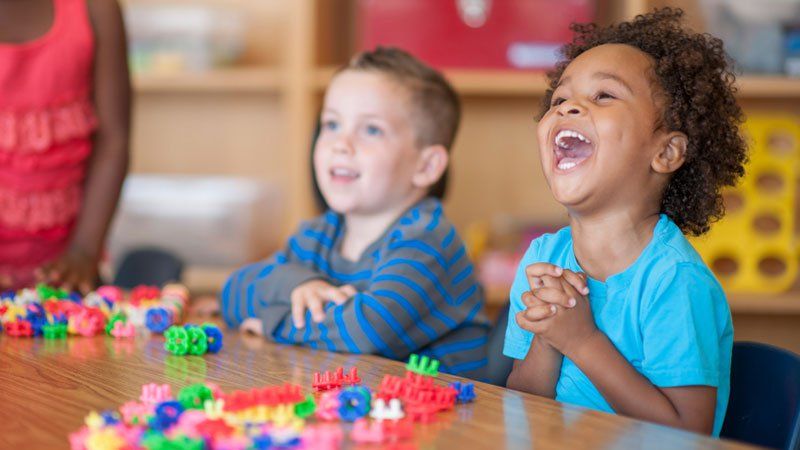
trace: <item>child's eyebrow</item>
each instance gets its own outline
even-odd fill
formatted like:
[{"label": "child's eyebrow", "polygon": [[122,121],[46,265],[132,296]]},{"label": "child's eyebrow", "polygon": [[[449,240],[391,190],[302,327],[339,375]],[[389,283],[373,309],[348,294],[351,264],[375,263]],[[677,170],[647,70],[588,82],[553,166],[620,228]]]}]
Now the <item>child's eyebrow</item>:
[{"label": "child's eyebrow", "polygon": [[625,89],[629,91],[629,93],[633,94],[633,90],[627,82],[619,76],[612,73],[606,72],[596,72],[593,76],[593,78],[598,79],[610,79],[615,81],[622,85]]}]

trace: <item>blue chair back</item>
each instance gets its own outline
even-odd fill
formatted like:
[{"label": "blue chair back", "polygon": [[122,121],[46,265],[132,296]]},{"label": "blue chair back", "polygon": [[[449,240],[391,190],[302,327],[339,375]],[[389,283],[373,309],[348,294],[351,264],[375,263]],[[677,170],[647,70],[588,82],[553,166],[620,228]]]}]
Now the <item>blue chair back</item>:
[{"label": "blue chair back", "polygon": [[144,248],[134,250],[125,255],[118,269],[114,280],[114,284],[125,289],[131,289],[139,285],[151,285],[160,287],[170,282],[180,282],[184,263],[171,253],[157,248]]},{"label": "blue chair back", "polygon": [[728,409],[721,433],[721,437],[732,439],[767,447],[791,450],[800,450],[800,355],[766,344],[750,342],[735,342],[733,349],[731,375],[731,391]]},{"label": "blue chair back", "polygon": [[509,306],[505,305],[502,309],[494,326],[490,332],[488,342],[488,367],[487,382],[499,386],[505,387],[507,378],[511,371],[513,364],[513,359],[503,355],[503,348],[506,328],[508,322]]}]

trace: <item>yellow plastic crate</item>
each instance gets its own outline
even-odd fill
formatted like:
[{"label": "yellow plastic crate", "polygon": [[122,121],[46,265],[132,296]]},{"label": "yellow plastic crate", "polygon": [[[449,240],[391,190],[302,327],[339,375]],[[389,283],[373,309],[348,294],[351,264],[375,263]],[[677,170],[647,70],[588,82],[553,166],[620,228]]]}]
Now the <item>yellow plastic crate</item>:
[{"label": "yellow plastic crate", "polygon": [[798,175],[798,157],[800,153],[800,128],[797,117],[786,116],[782,117],[749,117],[745,125],[745,129],[750,147],[750,162],[745,176],[738,186],[725,192],[727,214],[721,221],[713,225],[711,231],[706,235],[692,240],[695,247],[708,265],[712,268],[727,292],[760,293],[774,293],[786,291],[795,281],[798,270],[797,246],[795,240],[795,192]]}]

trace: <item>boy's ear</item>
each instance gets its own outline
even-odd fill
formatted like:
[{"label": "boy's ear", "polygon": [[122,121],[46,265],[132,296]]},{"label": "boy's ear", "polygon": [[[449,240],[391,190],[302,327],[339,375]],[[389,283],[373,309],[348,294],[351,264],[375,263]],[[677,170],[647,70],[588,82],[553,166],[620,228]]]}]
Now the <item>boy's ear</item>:
[{"label": "boy's ear", "polygon": [[412,182],[416,187],[427,188],[435,184],[442,176],[447,168],[449,161],[449,155],[445,147],[441,145],[432,145],[422,149],[419,157],[417,169],[412,178]]},{"label": "boy's ear", "polygon": [[688,137],[683,133],[675,131],[669,133],[665,136],[665,140],[660,151],[656,154],[651,163],[651,167],[655,172],[663,174],[669,174],[678,170],[685,162],[688,143]]}]

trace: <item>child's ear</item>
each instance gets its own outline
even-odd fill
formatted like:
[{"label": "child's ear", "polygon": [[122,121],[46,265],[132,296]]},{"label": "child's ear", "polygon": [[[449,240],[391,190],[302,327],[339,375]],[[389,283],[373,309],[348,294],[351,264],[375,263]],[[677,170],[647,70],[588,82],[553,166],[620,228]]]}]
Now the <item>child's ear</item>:
[{"label": "child's ear", "polygon": [[652,168],[656,173],[667,174],[672,173],[678,170],[685,162],[688,143],[688,137],[683,133],[677,131],[668,133],[665,137],[664,143],[660,151],[656,154],[651,163]]},{"label": "child's ear", "polygon": [[419,157],[417,169],[412,178],[412,182],[416,187],[427,188],[435,184],[441,177],[447,168],[449,161],[449,155],[445,147],[441,145],[433,145],[422,149]]}]

